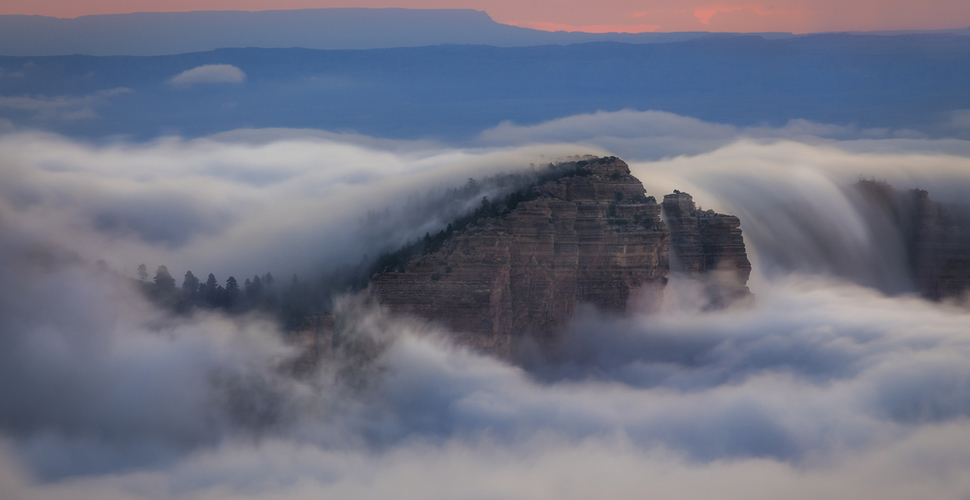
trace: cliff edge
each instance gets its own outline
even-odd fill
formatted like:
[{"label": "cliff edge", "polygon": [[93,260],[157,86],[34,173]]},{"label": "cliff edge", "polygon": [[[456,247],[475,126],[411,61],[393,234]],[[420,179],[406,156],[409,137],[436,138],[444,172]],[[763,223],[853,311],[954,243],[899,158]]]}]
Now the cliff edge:
[{"label": "cliff edge", "polygon": [[747,256],[738,217],[716,213],[712,210],[701,210],[697,208],[690,194],[676,191],[665,196],[662,205],[666,223],[671,233],[671,271],[681,272],[704,281],[706,294],[711,308],[723,307],[739,300],[750,298],[751,294],[746,284],[750,276],[752,268]]},{"label": "cliff edge", "polygon": [[[554,342],[573,313],[577,303],[589,303],[604,311],[624,311],[634,304],[641,309],[659,306],[670,271],[671,232],[660,216],[662,209],[653,197],[646,197],[643,186],[622,160],[611,157],[576,163],[570,174],[533,188],[533,199],[522,201],[500,216],[480,219],[455,233],[436,250],[413,259],[400,269],[380,272],[371,277],[371,290],[379,302],[394,311],[441,322],[455,332],[460,343],[508,357],[526,337],[542,345]],[[739,269],[744,283],[750,273],[737,218],[681,210],[676,217],[674,247],[700,263],[697,273],[731,264]],[[686,221],[692,217],[697,229],[698,245]]]},{"label": "cliff edge", "polygon": [[868,203],[883,215],[898,231],[905,249],[909,271],[917,289],[923,296],[933,300],[962,296],[970,292],[970,206],[949,205],[931,200],[927,191],[920,189],[897,191],[886,182],[862,180],[855,184],[856,189]]}]

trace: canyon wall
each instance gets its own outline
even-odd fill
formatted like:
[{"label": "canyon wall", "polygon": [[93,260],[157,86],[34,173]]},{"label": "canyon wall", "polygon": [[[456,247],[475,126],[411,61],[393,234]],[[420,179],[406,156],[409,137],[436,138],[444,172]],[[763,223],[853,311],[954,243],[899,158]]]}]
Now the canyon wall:
[{"label": "canyon wall", "polygon": [[589,163],[576,174],[539,186],[539,198],[519,203],[512,212],[501,218],[480,219],[454,236],[438,251],[411,261],[403,272],[389,272],[373,276],[371,284],[379,302],[397,311],[439,321],[460,336],[462,343],[507,356],[525,336],[541,343],[555,336],[571,316],[577,302],[587,302],[605,310],[621,311],[639,297],[658,293],[666,283],[669,267],[668,258],[669,234],[660,217],[660,205],[644,196],[644,188],[621,160],[610,158]]},{"label": "canyon wall", "polygon": [[671,271],[684,273],[703,282],[710,307],[722,307],[751,296],[746,284],[751,272],[751,265],[747,256],[738,217],[731,215],[718,214],[711,210],[698,210],[689,194],[677,191],[665,196],[662,205],[666,223],[671,234]]},{"label": "canyon wall", "polygon": [[885,182],[871,181],[859,181],[855,186],[856,191],[862,195],[866,202],[890,222],[896,229],[906,252],[909,270],[916,289],[926,297],[935,300],[962,296],[970,290],[970,207],[944,204],[931,200],[927,191],[919,189],[898,192]]},{"label": "canyon wall", "polygon": [[[449,226],[442,243],[372,275],[369,290],[375,299],[394,312],[414,315],[444,325],[460,344],[505,357],[512,356],[525,340],[543,347],[555,344],[578,304],[589,303],[604,311],[647,310],[658,307],[671,272],[680,274],[701,284],[708,308],[717,308],[753,298],[746,285],[751,271],[738,217],[698,209],[690,195],[677,191],[664,197],[662,205],[646,195],[641,183],[621,160],[612,157],[578,163],[557,179],[533,187],[523,200],[452,231]],[[924,190],[896,191],[883,182],[861,181],[854,186],[864,209],[892,228],[906,252],[913,285],[931,300],[959,296],[970,290],[970,208],[934,202]],[[302,353],[293,366],[297,373],[310,372],[319,360],[333,354],[335,318],[330,314],[311,318],[289,338]]]},{"label": "canyon wall", "polygon": [[298,354],[288,365],[295,375],[305,375],[313,371],[320,360],[331,356],[334,349],[334,335],[336,324],[334,315],[329,313],[311,316],[298,328],[287,334],[286,339],[289,344],[296,348]]},{"label": "canyon wall", "polygon": [[[458,336],[458,342],[508,357],[526,337],[541,345],[554,342],[571,316],[577,303],[589,303],[604,311],[623,312],[633,305],[641,310],[659,306],[670,270],[671,233],[661,218],[661,207],[653,197],[646,197],[642,184],[623,161],[612,157],[579,163],[575,173],[536,187],[539,197],[521,203],[503,217],[483,218],[456,233],[440,249],[410,261],[403,270],[378,273],[371,279],[371,289],[379,302],[397,312],[412,314],[442,323]],[[699,274],[734,262],[745,282],[751,267],[745,256],[737,218],[691,211],[677,214],[686,222],[676,224],[678,238],[697,238],[697,242],[675,244],[697,262]],[[688,230],[687,218],[692,218],[697,235]]]}]

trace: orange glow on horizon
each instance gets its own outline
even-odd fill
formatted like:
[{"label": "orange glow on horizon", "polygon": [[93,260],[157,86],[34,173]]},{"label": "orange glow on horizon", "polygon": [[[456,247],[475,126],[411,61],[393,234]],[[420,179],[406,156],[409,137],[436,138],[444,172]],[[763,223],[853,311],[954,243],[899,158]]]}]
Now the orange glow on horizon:
[{"label": "orange glow on horizon", "polygon": [[545,22],[525,21],[527,22],[509,22],[510,25],[544,31],[554,32],[559,31],[574,32],[597,33],[636,33],[657,32],[662,27],[658,25],[625,25],[621,24],[593,25],[574,26],[574,25]]},{"label": "orange glow on horizon", "polygon": [[164,0],[4,0],[0,4],[0,14],[24,14],[71,18],[87,15],[141,12],[184,12],[196,10],[228,10],[249,11],[318,8],[349,8],[473,9],[487,12],[496,22],[546,31],[621,32],[627,33],[688,31],[749,32],[781,31],[799,33],[837,31],[956,29],[970,27],[970,0],[923,0],[919,2],[908,0],[774,0],[770,3],[719,3],[708,0],[607,0],[595,3],[576,0],[549,0],[545,2],[519,2],[507,0]]},{"label": "orange glow on horizon", "polygon": [[796,21],[800,21],[808,11],[802,10],[781,10],[754,4],[749,4],[745,5],[712,5],[698,7],[694,8],[694,16],[698,19],[701,24],[709,25],[713,17],[718,14],[745,11],[750,11],[760,16],[790,16]]}]

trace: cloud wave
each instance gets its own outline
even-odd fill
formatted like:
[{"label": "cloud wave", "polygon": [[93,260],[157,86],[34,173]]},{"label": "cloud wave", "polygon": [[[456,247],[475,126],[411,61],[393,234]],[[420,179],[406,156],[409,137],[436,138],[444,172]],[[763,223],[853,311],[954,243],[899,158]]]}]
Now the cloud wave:
[{"label": "cloud wave", "polygon": [[[171,137],[141,144],[82,144],[57,136],[22,132],[0,136],[0,371],[0,496],[6,498],[590,498],[642,498],[644,490],[664,498],[965,498],[970,489],[970,312],[965,304],[934,304],[907,293],[883,294],[879,279],[895,276],[891,265],[869,265],[892,251],[858,221],[862,216],[843,187],[863,175],[886,179],[901,188],[918,184],[940,199],[965,203],[970,180],[966,142],[805,136],[794,127],[757,134],[675,116],[632,114],[613,130],[606,117],[576,116],[576,123],[603,120],[592,141],[570,120],[530,129],[524,141],[507,128],[493,131],[475,149],[308,131],[241,131],[190,141]],[[608,154],[611,140],[645,152],[662,140],[670,152],[701,134],[713,138],[703,151],[638,157],[630,166],[654,196],[682,188],[704,206],[739,214],[757,270],[750,283],[759,300],[749,309],[703,312],[693,302],[694,284],[674,276],[661,312],[611,316],[583,308],[569,328],[566,345],[556,358],[534,356],[515,366],[454,346],[440,326],[397,317],[354,296],[339,300],[348,342],[366,346],[366,357],[348,348],[314,377],[292,378],[278,367],[292,353],[276,324],[261,316],[227,317],[213,313],[173,316],[133,293],[128,276],[138,263],[165,264],[177,275],[187,269],[243,274],[353,262],[382,243],[415,237],[450,215],[422,209],[439,192],[473,177],[528,168],[566,154]],[[367,213],[401,213],[412,206],[422,217],[377,216],[379,239],[359,224]]]}]

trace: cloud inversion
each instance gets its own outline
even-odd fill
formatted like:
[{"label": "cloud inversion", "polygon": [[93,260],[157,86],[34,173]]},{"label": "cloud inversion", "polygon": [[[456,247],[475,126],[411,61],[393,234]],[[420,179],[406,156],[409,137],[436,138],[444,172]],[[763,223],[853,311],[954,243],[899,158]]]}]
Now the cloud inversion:
[{"label": "cloud inversion", "polygon": [[[52,135],[17,133],[0,137],[0,393],[0,496],[7,498],[590,498],[642,498],[644,490],[664,498],[964,498],[970,490],[970,312],[965,305],[930,303],[906,292],[886,296],[872,279],[893,276],[891,243],[868,231],[844,186],[863,175],[886,179],[902,189],[917,183],[939,199],[964,202],[970,179],[968,144],[958,141],[813,137],[793,142],[789,130],[738,131],[665,114],[661,121],[691,125],[661,138],[629,128],[602,131],[590,142],[555,123],[525,142],[492,131],[487,148],[471,149],[303,131],[244,131],[191,141],[171,138],[145,144],[86,145]],[[519,367],[454,346],[440,327],[394,316],[350,296],[338,302],[349,338],[368,339],[379,347],[366,363],[348,352],[309,380],[292,379],[277,367],[291,353],[274,322],[258,316],[226,317],[211,312],[177,317],[153,307],[110,270],[131,274],[139,261],[167,265],[177,277],[188,268],[244,275],[293,264],[304,267],[353,261],[374,245],[357,223],[366,213],[420,206],[426,192],[570,154],[612,152],[604,144],[623,139],[633,152],[662,144],[669,153],[634,157],[630,167],[654,196],[682,188],[703,206],[738,213],[757,270],[750,283],[758,301],[749,309],[703,312],[691,301],[694,285],[674,276],[663,311],[616,317],[583,308],[569,329],[567,346],[558,359],[533,358]],[[715,139],[703,152],[675,148],[695,132]],[[425,227],[395,219],[399,238],[423,234]]]}]

